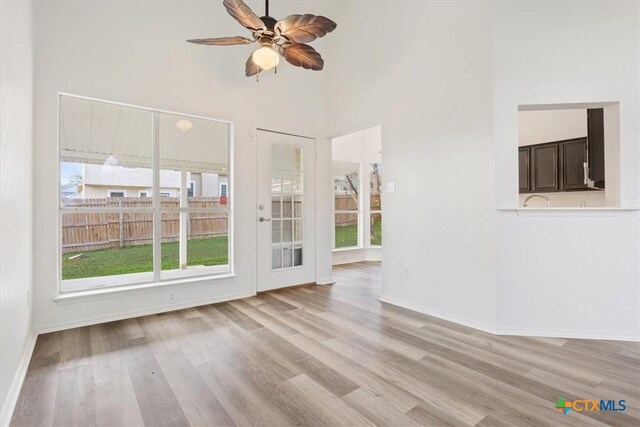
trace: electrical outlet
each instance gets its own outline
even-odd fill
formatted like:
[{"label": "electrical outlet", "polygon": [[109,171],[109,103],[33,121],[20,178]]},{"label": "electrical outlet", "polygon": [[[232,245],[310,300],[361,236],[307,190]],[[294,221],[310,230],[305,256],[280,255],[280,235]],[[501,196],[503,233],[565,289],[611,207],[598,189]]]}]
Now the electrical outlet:
[{"label": "electrical outlet", "polygon": [[409,267],[405,266],[403,270],[403,274],[405,278],[410,278],[411,276],[411,271]]},{"label": "electrical outlet", "polygon": [[175,294],[174,292],[170,292],[169,296],[169,300],[170,302],[174,302],[175,300]]}]

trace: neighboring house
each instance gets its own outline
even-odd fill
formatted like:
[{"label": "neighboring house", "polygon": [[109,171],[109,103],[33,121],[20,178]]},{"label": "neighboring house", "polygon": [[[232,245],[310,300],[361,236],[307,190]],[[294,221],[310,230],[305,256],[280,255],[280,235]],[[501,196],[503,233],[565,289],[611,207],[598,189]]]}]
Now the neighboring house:
[{"label": "neighboring house", "polygon": [[[129,197],[150,197],[152,192],[152,185],[153,179],[151,169],[91,164],[84,164],[83,169],[82,198]],[[199,197],[219,197],[223,195],[228,195],[228,177],[212,173],[187,173],[188,196]],[[172,170],[160,170],[160,195],[164,197],[179,197],[180,181],[180,172]]]}]

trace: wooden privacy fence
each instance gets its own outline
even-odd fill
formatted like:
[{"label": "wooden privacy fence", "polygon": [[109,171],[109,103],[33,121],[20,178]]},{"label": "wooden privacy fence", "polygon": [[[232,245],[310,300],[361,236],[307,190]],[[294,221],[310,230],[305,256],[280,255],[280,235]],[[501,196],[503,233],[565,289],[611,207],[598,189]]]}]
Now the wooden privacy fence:
[{"label": "wooden privacy fence", "polygon": [[[63,252],[75,252],[149,244],[153,242],[153,214],[146,212],[93,212],[85,213],[71,212],[62,214],[61,238]],[[226,236],[228,232],[228,212],[219,210],[228,207],[220,204],[219,198],[189,197],[189,207],[211,209],[211,211],[190,212],[187,230],[188,239],[199,239],[218,236]],[[78,199],[64,200],[63,207],[103,208],[151,208],[151,198],[101,198],[99,199]],[[180,229],[180,212],[166,212],[161,215],[162,242],[178,241]],[[179,198],[162,198],[160,208],[179,208]]]},{"label": "wooden privacy fence", "polygon": [[[335,211],[340,212],[335,214],[335,226],[347,226],[357,224],[357,204],[355,198],[348,194],[341,194],[337,195],[334,195]],[[381,210],[380,196],[379,194],[372,194],[370,200],[370,210]],[[382,215],[378,213],[371,214],[373,219],[379,219]],[[353,211],[353,213],[347,213],[343,211]]]}]

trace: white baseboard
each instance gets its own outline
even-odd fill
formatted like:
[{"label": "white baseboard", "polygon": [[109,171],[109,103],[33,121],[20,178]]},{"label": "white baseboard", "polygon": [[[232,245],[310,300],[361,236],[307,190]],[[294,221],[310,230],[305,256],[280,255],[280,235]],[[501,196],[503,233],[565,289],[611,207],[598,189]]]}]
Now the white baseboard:
[{"label": "white baseboard", "polygon": [[606,340],[640,342],[640,337],[632,334],[616,334],[586,333],[581,331],[563,330],[524,329],[518,328],[496,328],[486,324],[482,324],[442,313],[437,312],[421,307],[391,298],[385,297],[379,297],[380,301],[401,307],[444,320],[449,321],[496,335],[508,335],[530,337],[543,337],[556,338],[579,339]]},{"label": "white baseboard", "polygon": [[235,294],[202,300],[198,300],[137,311],[134,311],[115,315],[62,323],[57,324],[40,326],[36,328],[36,332],[40,334],[70,329],[104,323],[114,321],[167,312],[206,305],[218,303],[255,296],[255,293],[244,293],[242,294]]},{"label": "white baseboard", "polygon": [[316,282],[317,285],[331,285],[336,283],[332,276],[327,278],[321,279],[317,279]]},{"label": "white baseboard", "polygon": [[591,333],[585,333],[580,331],[564,330],[557,330],[529,329],[525,330],[517,328],[499,328],[497,332],[498,335],[508,335],[532,337],[564,338],[569,339],[579,339],[602,340],[640,342],[640,336],[631,334],[613,334]]},{"label": "white baseboard", "polygon": [[0,427],[8,427],[17,403],[18,399],[36,343],[37,337],[36,333],[32,332],[28,339],[12,382],[7,396],[0,412]]},{"label": "white baseboard", "polygon": [[378,301],[394,305],[444,320],[490,333],[495,335],[496,331],[494,326],[464,319],[428,309],[392,298],[381,296]]}]

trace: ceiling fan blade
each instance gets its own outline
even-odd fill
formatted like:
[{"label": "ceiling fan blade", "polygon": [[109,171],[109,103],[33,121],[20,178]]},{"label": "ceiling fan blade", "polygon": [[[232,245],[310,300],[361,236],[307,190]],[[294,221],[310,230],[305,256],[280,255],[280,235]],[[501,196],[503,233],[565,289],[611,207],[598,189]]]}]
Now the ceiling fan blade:
[{"label": "ceiling fan blade", "polygon": [[318,52],[310,46],[306,44],[294,44],[281,50],[282,54],[289,63],[295,66],[302,67],[305,69],[318,70],[322,70],[324,65],[324,61]]},{"label": "ceiling fan blade", "polygon": [[243,26],[254,31],[261,29],[265,29],[266,27],[263,21],[241,0],[224,0],[223,3],[229,14],[237,20]]},{"label": "ceiling fan blade", "polygon": [[187,42],[204,45],[230,46],[231,45],[241,45],[253,43],[255,40],[240,36],[233,36],[231,37],[208,38],[202,39],[195,39],[187,40]]},{"label": "ceiling fan blade", "polygon": [[276,34],[282,35],[298,43],[308,43],[318,38],[322,37],[336,28],[337,24],[333,21],[323,16],[319,16],[308,14],[301,15],[299,14],[294,14],[286,17],[275,25]]},{"label": "ceiling fan blade", "polygon": [[263,70],[260,67],[254,63],[252,57],[252,53],[247,60],[246,62],[245,71],[245,75],[248,77],[258,74]]}]

